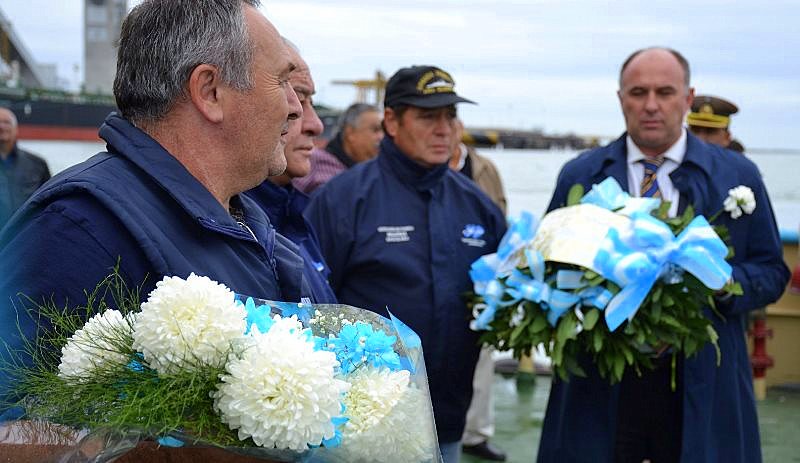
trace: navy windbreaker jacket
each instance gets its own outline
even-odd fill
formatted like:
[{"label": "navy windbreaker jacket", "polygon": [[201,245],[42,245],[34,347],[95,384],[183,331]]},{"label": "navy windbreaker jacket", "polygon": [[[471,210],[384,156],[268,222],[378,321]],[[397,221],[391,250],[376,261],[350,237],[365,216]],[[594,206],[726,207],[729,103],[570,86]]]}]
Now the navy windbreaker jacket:
[{"label": "navy windbreaker jacket", "polygon": [[[756,166],[744,156],[703,142],[689,132],[684,160],[670,176],[674,186],[680,191],[679,214],[689,205],[707,218],[721,210],[730,189],[743,184],[753,191],[757,203],[754,212],[734,220],[724,212],[715,223],[725,225],[730,233],[729,243],[736,251],[729,261],[733,268],[733,280],[742,284],[744,294],[716,304],[724,319],[706,312],[719,336],[718,342],[721,354],[719,367],[714,347],[710,344],[683,362],[683,383],[679,390],[683,394],[681,463],[708,463],[721,462],[758,463],[761,459],[758,423],[753,390],[751,366],[747,350],[745,330],[748,312],[774,302],[782,293],[790,275],[784,262],[779,234],[767,192]],[[618,402],[624,400],[619,385],[611,386],[599,374],[588,358],[582,365],[588,377],[571,377],[569,382],[554,379],[542,432],[537,462],[542,463],[613,462]],[[570,188],[576,183],[587,189],[611,176],[626,190],[628,185],[626,135],[609,145],[586,152],[565,164],[562,169],[548,210],[564,206]]]},{"label": "navy windbreaker jacket", "polygon": [[313,303],[321,303],[332,304],[337,302],[336,297],[328,282],[330,271],[322,254],[316,234],[311,226],[302,214],[309,201],[309,197],[289,184],[285,187],[273,183],[268,180],[257,187],[244,193],[255,201],[267,214],[271,223],[278,233],[287,238],[298,246],[299,255],[303,258],[304,266],[303,273],[307,284],[301,291],[301,298],[308,298]]},{"label": "navy windbreaker jacket", "polygon": [[429,170],[412,161],[399,151],[388,136],[382,141],[379,155],[376,159],[359,164],[336,177],[316,191],[305,213],[316,230],[326,259],[331,269],[330,282],[340,302],[369,309],[386,316],[388,309],[417,333],[422,341],[439,440],[444,443],[460,441],[472,392],[472,377],[479,350],[478,335],[469,329],[470,314],[464,303],[464,294],[473,288],[468,273],[471,263],[482,255],[494,252],[505,231],[505,220],[499,209],[470,180],[442,165]]}]

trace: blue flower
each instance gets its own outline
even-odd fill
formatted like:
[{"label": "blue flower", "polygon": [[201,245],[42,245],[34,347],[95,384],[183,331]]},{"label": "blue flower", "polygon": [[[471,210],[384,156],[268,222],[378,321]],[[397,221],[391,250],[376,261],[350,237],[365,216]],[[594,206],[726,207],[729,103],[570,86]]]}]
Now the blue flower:
[{"label": "blue flower", "polygon": [[297,316],[297,318],[304,326],[308,326],[311,318],[311,304],[284,302],[274,302],[274,307],[281,311],[282,316],[285,317]]},{"label": "blue flower", "polygon": [[[249,334],[254,324],[258,329],[260,333],[267,333],[274,323],[272,316],[271,308],[267,305],[256,305],[252,297],[248,297],[244,305],[247,312],[247,326],[245,334]],[[242,303],[237,300],[238,305]]]},{"label": "blue flower", "polygon": [[369,364],[375,367],[385,367],[394,371],[402,368],[399,356],[392,347],[396,341],[396,337],[387,335],[381,330],[375,331],[370,324],[360,322],[353,324],[347,324],[341,328],[338,337],[328,338],[327,343],[328,349],[336,353],[337,359],[340,363],[342,371],[346,374],[363,364]]},{"label": "blue flower", "polygon": [[346,410],[345,406],[342,402],[341,414],[343,415],[335,417],[331,420],[335,427],[335,433],[333,437],[329,439],[323,439],[322,443],[324,447],[333,448],[341,446],[342,440],[342,427],[350,420],[344,414]]},{"label": "blue flower", "polygon": [[383,331],[379,330],[373,333],[370,326],[369,330],[372,334],[366,338],[365,349],[368,360],[375,368],[386,367],[393,371],[400,369],[401,365],[399,355],[394,351],[392,347],[396,341],[396,336],[387,336]]},{"label": "blue flower", "polygon": [[144,358],[143,354],[137,352],[134,356],[135,358],[130,360],[127,366],[128,369],[135,372],[143,372],[145,367],[142,362]]}]

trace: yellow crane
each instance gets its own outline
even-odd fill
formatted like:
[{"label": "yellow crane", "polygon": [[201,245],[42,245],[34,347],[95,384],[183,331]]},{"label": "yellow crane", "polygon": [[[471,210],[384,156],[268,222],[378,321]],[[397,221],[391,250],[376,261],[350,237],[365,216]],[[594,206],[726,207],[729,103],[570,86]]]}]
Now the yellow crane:
[{"label": "yellow crane", "polygon": [[340,85],[349,85],[357,88],[357,94],[355,102],[362,103],[368,103],[368,95],[374,91],[374,99],[372,104],[381,107],[383,102],[385,88],[387,80],[385,76],[380,70],[376,70],[375,75],[373,79],[343,80],[333,80],[331,84]]}]

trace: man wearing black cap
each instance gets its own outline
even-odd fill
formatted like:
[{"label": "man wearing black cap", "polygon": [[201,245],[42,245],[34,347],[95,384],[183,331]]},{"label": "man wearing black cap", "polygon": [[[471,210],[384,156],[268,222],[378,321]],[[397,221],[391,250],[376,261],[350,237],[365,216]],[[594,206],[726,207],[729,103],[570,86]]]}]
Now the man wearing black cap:
[{"label": "man wearing black cap", "polygon": [[703,141],[740,152],[745,151],[739,142],[733,140],[729,129],[730,123],[730,116],[738,112],[737,106],[731,102],[722,98],[706,95],[697,95],[692,103],[691,110],[687,116],[686,121],[691,132]]},{"label": "man wearing black cap", "polygon": [[324,255],[332,271],[329,280],[340,302],[366,308],[386,316],[388,311],[410,326],[421,338],[441,450],[446,463],[456,462],[460,459],[462,433],[472,393],[472,377],[479,350],[476,333],[469,330],[469,314],[462,297],[472,286],[468,273],[471,263],[480,256],[494,252],[505,231],[505,221],[500,209],[467,178],[451,170],[447,165],[456,132],[456,103],[472,102],[455,94],[453,80],[448,73],[434,66],[414,66],[401,69],[388,81],[385,96],[384,128],[386,133],[377,158],[357,165],[333,179],[317,191],[306,213],[318,233]]}]

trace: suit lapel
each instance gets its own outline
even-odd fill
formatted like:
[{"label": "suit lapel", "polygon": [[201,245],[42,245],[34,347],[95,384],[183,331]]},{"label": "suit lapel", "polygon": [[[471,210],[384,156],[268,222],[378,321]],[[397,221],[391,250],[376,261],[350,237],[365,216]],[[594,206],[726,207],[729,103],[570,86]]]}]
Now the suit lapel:
[{"label": "suit lapel", "polygon": [[694,206],[696,214],[702,214],[706,215],[716,211],[708,211],[709,190],[712,186],[713,177],[710,176],[710,170],[711,158],[700,141],[691,134],[688,134],[687,143],[687,150],[682,163],[670,176],[675,187],[680,193],[680,197],[678,213],[682,214],[689,203]]},{"label": "suit lapel", "polygon": [[[697,214],[709,214],[717,211],[707,211],[710,182],[711,160],[702,143],[689,132],[687,140],[687,151],[681,164],[670,176],[675,187],[680,193],[678,213],[682,214],[689,204],[693,204]],[[628,181],[626,133],[624,134],[610,145],[598,172],[592,174],[592,183],[598,183],[608,177],[613,177],[625,191],[630,192]],[[586,187],[591,189],[591,184]]]},{"label": "suit lapel", "polygon": [[[599,183],[608,177],[612,177],[617,181],[624,191],[629,191],[627,168],[627,153],[626,138],[627,134],[624,134],[611,144],[605,155],[605,158],[601,164],[601,170],[593,175],[593,183]],[[587,187],[591,188],[591,184]]]}]

